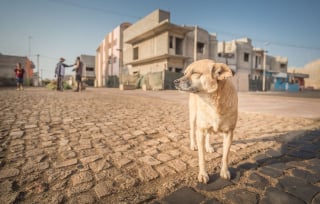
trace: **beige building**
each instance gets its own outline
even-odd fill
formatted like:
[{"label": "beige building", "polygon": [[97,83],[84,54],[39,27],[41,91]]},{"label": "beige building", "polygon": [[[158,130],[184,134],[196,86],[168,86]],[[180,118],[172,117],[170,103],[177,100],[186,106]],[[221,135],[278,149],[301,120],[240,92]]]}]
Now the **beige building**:
[{"label": "beige building", "polygon": [[[234,40],[227,42],[218,42],[218,54],[217,61],[227,63],[235,73],[235,74],[233,79],[238,91],[249,91],[250,86],[249,84],[251,79],[256,79],[260,78],[262,81],[264,68],[265,67],[266,76],[265,80],[271,76],[272,76],[272,73],[286,73],[287,69],[288,59],[284,57],[276,56],[277,57],[265,55],[265,50],[253,47],[251,39],[247,38],[243,38],[241,39]],[[266,56],[266,59],[263,58]]]},{"label": "beige building", "polygon": [[17,56],[7,55],[0,54],[0,86],[12,86],[16,85],[15,79],[15,75],[14,70],[16,66],[16,64],[20,62],[25,70],[24,79],[24,85],[34,85],[34,70],[35,66],[31,60],[30,61],[28,57],[21,56]]},{"label": "beige building", "polygon": [[[137,75],[143,78],[143,80],[148,89],[169,89],[174,87],[172,81],[182,73],[186,66],[195,60],[206,58],[214,59],[216,55],[217,45],[216,35],[210,34],[206,31],[195,26],[182,26],[176,25],[170,22],[170,13],[162,10],[157,10],[135,23],[124,31],[124,35],[123,60],[125,68],[130,75]],[[125,81],[122,83],[129,83]],[[179,73],[178,75],[173,73]]]},{"label": "beige building", "polygon": [[118,87],[121,74],[122,74],[123,62],[123,54],[122,50],[123,40],[123,31],[131,25],[130,23],[123,23],[111,32],[107,34],[99,46],[96,50],[95,69],[95,87],[106,87],[104,86],[113,87]]},{"label": "beige building", "polygon": [[106,36],[97,49],[95,73],[96,73],[95,87],[100,87],[104,86],[113,87],[118,87],[118,84],[129,85],[136,87],[142,87],[150,90],[161,89],[174,89],[173,80],[181,76],[185,68],[194,61],[207,58],[228,64],[235,74],[233,79],[238,91],[249,91],[250,87],[251,79],[262,78],[264,67],[266,71],[266,77],[273,73],[277,73],[286,72],[288,61],[286,57],[276,57],[265,55],[264,50],[256,48],[252,45],[251,39],[247,38],[238,39],[226,42],[218,42],[216,34],[212,34],[205,30],[197,26],[182,26],[171,23],[170,18],[170,13],[162,10],[156,10],[133,24],[127,23],[122,24]]}]

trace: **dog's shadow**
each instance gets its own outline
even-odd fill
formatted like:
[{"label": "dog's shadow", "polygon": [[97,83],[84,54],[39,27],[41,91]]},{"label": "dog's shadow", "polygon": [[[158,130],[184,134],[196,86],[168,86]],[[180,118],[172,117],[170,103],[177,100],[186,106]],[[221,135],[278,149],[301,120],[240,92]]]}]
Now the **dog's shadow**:
[{"label": "dog's shadow", "polygon": [[231,180],[229,180],[221,178],[219,173],[216,173],[212,175],[209,175],[209,182],[206,184],[202,183],[198,183],[196,187],[197,189],[202,190],[209,191],[213,191],[217,190],[222,189],[228,186],[233,185],[238,182],[239,182],[240,178],[243,173],[243,168],[239,166],[240,167],[234,168],[229,168],[229,169],[231,176]]}]

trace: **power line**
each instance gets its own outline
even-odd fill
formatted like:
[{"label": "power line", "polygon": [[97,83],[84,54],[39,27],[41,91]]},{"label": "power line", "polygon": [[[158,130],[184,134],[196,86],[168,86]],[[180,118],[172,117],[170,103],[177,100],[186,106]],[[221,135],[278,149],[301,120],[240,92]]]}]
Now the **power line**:
[{"label": "power line", "polygon": [[85,6],[77,3],[71,2],[67,1],[69,2],[58,0],[48,0],[57,3],[58,3],[75,7],[83,9],[88,9],[100,12],[106,14],[111,14],[116,16],[120,16],[127,17],[135,19],[139,19],[142,17],[131,15],[125,14],[120,12],[108,9],[96,8],[98,7]]}]

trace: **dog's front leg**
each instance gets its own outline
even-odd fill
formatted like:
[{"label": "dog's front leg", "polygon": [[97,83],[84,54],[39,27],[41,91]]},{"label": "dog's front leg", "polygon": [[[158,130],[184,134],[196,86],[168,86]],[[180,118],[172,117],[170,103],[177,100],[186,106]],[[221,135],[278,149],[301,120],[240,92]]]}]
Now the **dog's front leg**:
[{"label": "dog's front leg", "polygon": [[203,129],[197,128],[196,133],[197,142],[198,146],[198,154],[199,166],[199,170],[198,181],[201,182],[206,183],[209,181],[209,177],[206,171],[205,166],[205,150],[204,152],[205,146],[205,138],[206,131]]},{"label": "dog's front leg", "polygon": [[232,141],[233,136],[233,132],[231,131],[222,133],[223,135],[223,153],[221,169],[220,173],[220,177],[230,180],[231,176],[229,171],[228,168],[228,164],[230,148]]},{"label": "dog's front leg", "polygon": [[189,116],[190,134],[190,149],[194,151],[198,149],[197,148],[195,136],[196,118],[197,108],[196,97],[198,96],[194,95],[196,94],[190,93],[189,98]]}]

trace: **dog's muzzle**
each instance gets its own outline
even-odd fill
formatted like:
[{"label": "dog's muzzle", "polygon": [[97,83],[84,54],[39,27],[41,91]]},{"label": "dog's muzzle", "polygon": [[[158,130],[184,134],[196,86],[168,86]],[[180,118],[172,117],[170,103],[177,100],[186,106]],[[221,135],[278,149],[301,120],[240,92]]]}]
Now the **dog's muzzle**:
[{"label": "dog's muzzle", "polygon": [[182,78],[174,80],[174,82],[175,88],[181,91],[192,92],[196,92],[196,90],[191,86],[191,82],[189,80],[181,79]]}]

